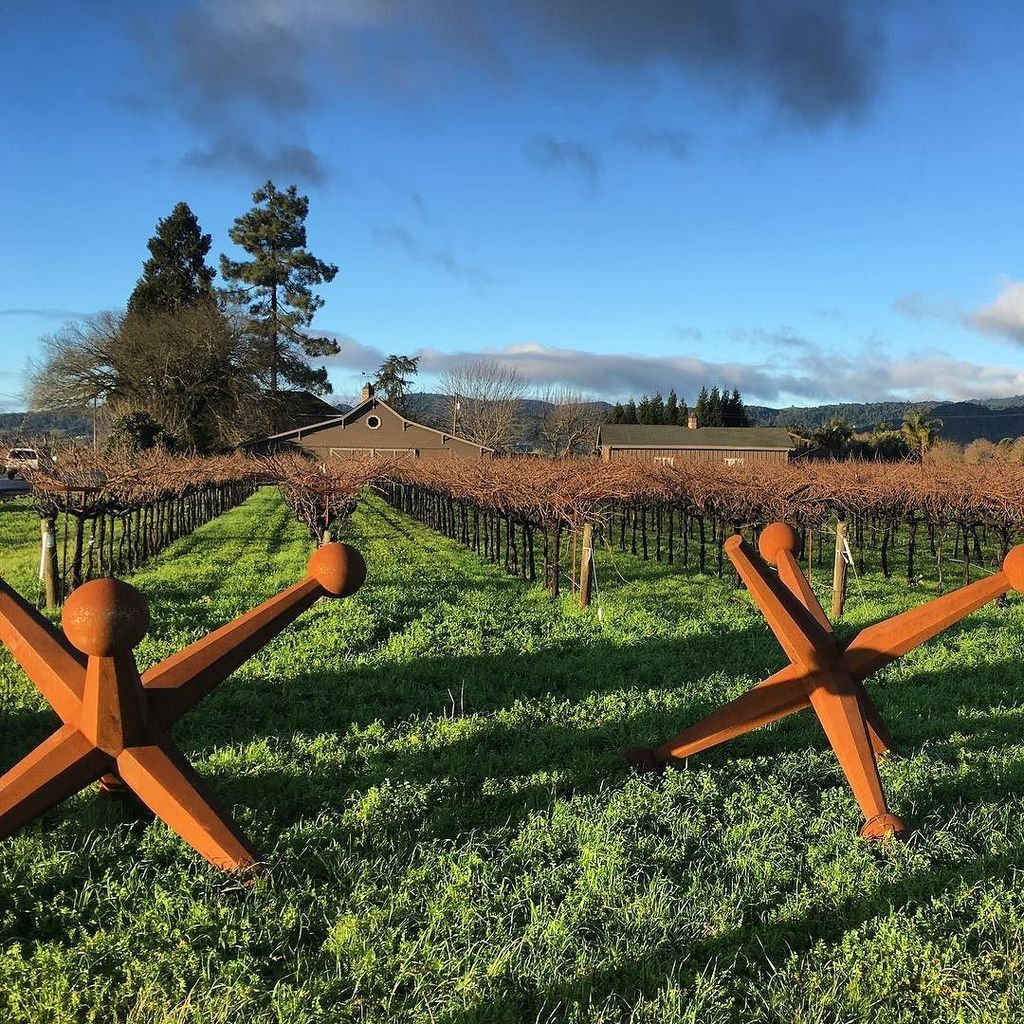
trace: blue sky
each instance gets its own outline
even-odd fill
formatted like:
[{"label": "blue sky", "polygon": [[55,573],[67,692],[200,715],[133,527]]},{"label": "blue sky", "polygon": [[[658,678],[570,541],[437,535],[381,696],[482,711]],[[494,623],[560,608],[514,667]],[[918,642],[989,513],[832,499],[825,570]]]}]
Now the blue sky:
[{"label": "blue sky", "polygon": [[340,337],[343,352],[327,363],[336,393],[347,397],[388,352],[421,354],[422,386],[476,354],[515,364],[535,386],[566,385],[610,399],[673,386],[688,399],[702,383],[741,387],[747,400],[767,404],[1024,394],[1024,71],[1024,5],[726,0],[520,0],[512,5],[469,0],[210,0],[204,3],[43,3],[5,12],[7,38],[0,79],[6,141],[0,167],[7,200],[0,277],[0,407],[16,408],[26,362],[68,317],[122,307],[140,271],[156,220],[184,198],[214,238],[213,257],[229,248],[227,230],[266,177],[308,193],[310,249],[340,266],[315,327]]}]

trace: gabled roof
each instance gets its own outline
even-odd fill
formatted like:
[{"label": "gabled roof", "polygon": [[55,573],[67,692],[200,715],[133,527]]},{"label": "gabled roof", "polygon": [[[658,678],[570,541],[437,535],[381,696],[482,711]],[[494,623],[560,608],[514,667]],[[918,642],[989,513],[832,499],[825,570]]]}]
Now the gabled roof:
[{"label": "gabled roof", "polygon": [[272,402],[271,414],[276,427],[290,430],[307,426],[311,424],[339,414],[340,410],[308,391],[304,390],[278,391]]},{"label": "gabled roof", "polygon": [[795,445],[789,433],[784,428],[720,427],[701,427],[693,430],[680,426],[620,424],[603,424],[599,430],[598,445],[614,447],[705,449],[742,449],[793,450]]},{"label": "gabled roof", "polygon": [[320,429],[337,425],[344,426],[360,417],[365,411],[382,407],[407,424],[435,433],[445,439],[451,439],[477,448],[482,452],[494,452],[493,448],[472,441],[466,438],[433,428],[417,422],[399,413],[378,397],[372,396],[360,402],[347,412],[341,413],[324,420],[288,430],[246,443],[251,444],[297,439],[301,436]]}]

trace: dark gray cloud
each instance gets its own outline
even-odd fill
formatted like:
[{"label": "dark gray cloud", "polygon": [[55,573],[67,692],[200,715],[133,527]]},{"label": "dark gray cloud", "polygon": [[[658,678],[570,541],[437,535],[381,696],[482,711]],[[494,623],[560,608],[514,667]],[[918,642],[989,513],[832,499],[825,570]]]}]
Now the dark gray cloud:
[{"label": "dark gray cloud", "polygon": [[[708,360],[694,355],[643,356],[632,353],[602,353],[535,344],[525,344],[449,352],[423,347],[412,354],[420,356],[420,373],[430,378],[482,357],[515,368],[534,386],[565,385],[608,400],[674,388],[683,396],[691,399],[702,386],[738,387],[748,401],[773,403],[795,399],[809,402],[876,401],[887,398],[915,400],[996,397],[1024,393],[1024,368],[977,363],[938,352],[897,359],[888,357],[877,342],[849,355],[838,355],[790,332],[781,332],[771,354],[773,331],[762,332],[767,358],[753,362]],[[338,356],[327,359],[328,364],[363,370],[377,366],[386,356],[385,351],[351,341]]]},{"label": "dark gray cloud", "polygon": [[258,3],[248,7],[233,3],[215,2],[209,5],[188,7],[172,16],[169,25],[161,25],[158,33],[147,33],[143,38],[147,50],[154,59],[171,58],[164,64],[177,102],[192,122],[220,127],[229,116],[246,106],[290,117],[309,108],[314,92],[305,62],[310,42],[301,35],[298,25],[257,16]]},{"label": "dark gray cloud", "polygon": [[525,145],[524,154],[529,161],[547,169],[567,169],[579,174],[593,186],[597,184],[601,171],[601,159],[593,148],[578,140],[567,138],[560,139],[549,135],[534,135]]},{"label": "dark gray cloud", "polygon": [[434,247],[426,243],[406,227],[401,225],[379,225],[373,229],[374,236],[384,244],[402,251],[416,262],[435,267],[454,277],[464,280],[476,287],[481,287],[490,283],[492,278],[483,268],[461,261],[449,247]]},{"label": "dark gray cloud", "polygon": [[[867,112],[876,94],[885,47],[883,5],[876,0],[771,0],[632,0],[518,0],[512,5],[489,0],[441,0],[427,5],[415,0],[207,0],[170,12],[156,4],[140,21],[138,31],[147,70],[160,76],[149,96],[135,87],[129,92],[132,104],[169,103],[204,136],[206,151],[219,139],[229,148],[240,146],[260,126],[269,138],[268,120],[282,148],[303,148],[296,134],[306,113],[340,83],[348,86],[423,91],[472,67],[492,75],[526,80],[536,60],[550,61],[565,53],[623,76],[665,66],[690,79],[763,104],[812,129],[838,119],[855,120]],[[573,166],[593,180],[599,168],[594,152],[581,143],[542,137],[533,145],[539,160],[550,166]],[[633,133],[633,142],[683,160],[690,146],[685,133],[639,127]],[[240,162],[215,165],[238,170]]]},{"label": "dark gray cloud", "polygon": [[95,314],[59,308],[45,307],[9,307],[0,309],[0,317],[18,317],[25,316],[56,320],[83,320]]},{"label": "dark gray cloud", "polygon": [[206,148],[197,147],[186,153],[181,161],[185,166],[207,171],[242,171],[257,179],[282,178],[304,185],[321,185],[328,179],[327,170],[317,154],[304,145],[283,145],[264,149],[247,140],[222,136]]},{"label": "dark gray cloud", "polygon": [[809,126],[821,125],[837,117],[857,118],[866,111],[876,91],[884,40],[879,6],[875,3],[834,2],[822,3],[817,0],[711,0],[633,0],[629,5],[612,0],[520,0],[516,7],[531,18],[538,32],[603,64],[625,68],[666,64],[688,74],[712,78],[763,97]]}]

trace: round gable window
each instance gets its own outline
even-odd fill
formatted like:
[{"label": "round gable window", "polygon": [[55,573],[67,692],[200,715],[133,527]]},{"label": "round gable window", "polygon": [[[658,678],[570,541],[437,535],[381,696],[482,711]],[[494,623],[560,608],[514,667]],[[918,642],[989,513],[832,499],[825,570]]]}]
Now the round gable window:
[{"label": "round gable window", "polygon": [[381,426],[381,421],[379,417],[375,415],[370,415],[372,416],[367,417],[366,424],[371,429],[377,429]]}]

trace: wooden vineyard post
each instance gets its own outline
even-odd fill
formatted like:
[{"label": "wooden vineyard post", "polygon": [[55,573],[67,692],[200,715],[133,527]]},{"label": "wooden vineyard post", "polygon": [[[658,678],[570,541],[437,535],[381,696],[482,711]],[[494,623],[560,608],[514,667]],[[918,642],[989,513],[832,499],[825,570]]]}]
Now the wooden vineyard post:
[{"label": "wooden vineyard post", "polygon": [[836,525],[836,538],[834,560],[832,594],[831,617],[834,621],[843,615],[845,603],[847,580],[847,564],[845,553],[847,534],[847,526],[844,518],[838,518]]},{"label": "wooden vineyard post", "polygon": [[593,525],[589,522],[584,525],[582,535],[582,550],[580,570],[580,607],[585,609],[589,606],[591,599],[593,566]]},{"label": "wooden vineyard post", "polygon": [[773,523],[761,533],[758,553],[737,535],[727,539],[725,549],[790,662],[782,669],[658,747],[631,747],[622,754],[638,771],[661,771],[670,759],[692,756],[805,708],[813,708],[866,821],[859,832],[864,839],[881,839],[890,834],[901,836],[907,831],[903,821],[889,811],[878,770],[877,757],[894,746],[886,725],[863,684],[869,676],[1010,589],[1024,591],[1024,544],[1009,550],[999,572],[860,631],[847,645],[841,646],[794,555],[798,547],[797,532],[784,523]]},{"label": "wooden vineyard post", "polygon": [[347,597],[359,590],[367,570],[359,551],[337,542],[320,547],[310,559],[306,578],[140,675],[132,651],[148,630],[150,618],[146,600],[133,586],[112,578],[96,579],[77,588],[64,605],[61,633],[0,579],[0,638],[61,719],[61,727],[0,778],[0,837],[7,836],[98,779],[110,790],[125,788],[217,868],[236,871],[256,866],[259,857],[170,738],[170,728],[176,721],[322,596]]},{"label": "wooden vineyard post", "polygon": [[44,584],[45,608],[52,609],[58,607],[62,597],[58,588],[58,575],[55,519],[51,516],[45,516],[40,519],[41,537],[41,552],[40,573]]}]

